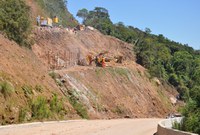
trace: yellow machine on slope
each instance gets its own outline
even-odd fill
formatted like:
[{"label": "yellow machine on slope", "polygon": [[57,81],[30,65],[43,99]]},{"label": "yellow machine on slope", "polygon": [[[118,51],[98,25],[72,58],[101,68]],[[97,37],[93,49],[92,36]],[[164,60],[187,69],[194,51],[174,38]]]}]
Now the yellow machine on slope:
[{"label": "yellow machine on slope", "polygon": [[123,58],[124,57],[120,55],[118,56],[114,56],[114,58],[109,58],[105,57],[105,54],[109,53],[107,52],[109,51],[105,51],[98,54],[99,55],[94,56],[93,53],[88,54],[86,60],[87,58],[88,64],[88,65],[92,65],[92,62],[95,62],[96,66],[100,67],[104,67],[106,66],[106,62],[114,61],[116,63],[122,63]]},{"label": "yellow machine on slope", "polygon": [[41,17],[39,16],[35,19],[37,20],[37,24],[38,26],[47,27],[53,27],[53,24],[57,24],[58,22],[58,17],[56,16],[55,15],[53,19],[46,17],[48,18]]},{"label": "yellow machine on slope", "polygon": [[108,53],[108,51],[103,51],[105,52],[102,52],[95,56],[94,57],[92,53],[91,53],[87,55],[87,58],[86,58],[90,66],[91,64],[92,66],[92,62],[95,62],[96,66],[103,67],[107,66],[105,64],[106,59],[104,55]]}]

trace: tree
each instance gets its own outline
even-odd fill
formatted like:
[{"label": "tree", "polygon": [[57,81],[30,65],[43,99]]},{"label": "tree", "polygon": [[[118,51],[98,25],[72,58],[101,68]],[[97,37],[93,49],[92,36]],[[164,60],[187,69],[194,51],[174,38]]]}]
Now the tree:
[{"label": "tree", "polygon": [[145,28],[145,33],[150,34],[152,32],[150,28]]},{"label": "tree", "polygon": [[1,0],[0,9],[0,31],[2,31],[6,34],[8,38],[13,40],[17,42],[20,45],[30,47],[30,45],[28,41],[28,37],[30,33],[30,22],[29,13],[30,9],[25,3],[23,0]]},{"label": "tree", "polygon": [[179,75],[188,75],[190,73],[193,61],[193,56],[186,51],[179,51],[175,53],[173,58],[172,63],[176,73]]},{"label": "tree", "polygon": [[85,8],[82,9],[78,11],[76,16],[77,16],[83,19],[83,21],[84,23],[88,15],[89,14],[87,9]]},{"label": "tree", "polygon": [[109,18],[108,10],[102,7],[95,7],[94,12],[96,12],[96,14],[98,17],[99,18]]},{"label": "tree", "polygon": [[67,0],[63,0],[64,3],[67,8],[68,1]]}]

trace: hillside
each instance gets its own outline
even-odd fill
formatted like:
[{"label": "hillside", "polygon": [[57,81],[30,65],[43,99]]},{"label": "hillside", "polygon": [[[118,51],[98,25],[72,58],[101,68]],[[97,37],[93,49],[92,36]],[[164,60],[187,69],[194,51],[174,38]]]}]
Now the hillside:
[{"label": "hillside", "polygon": [[[1,56],[0,63],[0,91],[1,89],[0,100],[1,103],[0,108],[0,120],[1,124],[9,124],[24,121],[28,121],[38,119],[52,119],[64,117],[71,117],[70,114],[76,117],[73,113],[73,109],[69,103],[65,98],[53,80],[48,74],[47,68],[42,64],[31,50],[24,48],[19,47],[16,43],[9,40],[0,35],[0,58]],[[63,98],[62,105],[62,114],[53,113],[52,116],[41,118],[39,117],[45,114],[45,111],[48,111],[48,108],[44,109],[42,113],[35,116],[34,112],[33,107],[37,101],[39,102],[38,96],[42,98],[49,102],[41,104],[47,106],[52,100],[56,93],[59,100]]]},{"label": "hillside", "polygon": [[[169,112],[173,110],[174,111],[170,101],[170,97],[174,97],[173,89],[169,87],[165,87],[160,84],[158,85],[155,80],[149,78],[145,69],[139,65],[135,63],[135,56],[133,52],[133,46],[110,36],[106,36],[100,33],[96,30],[91,30],[87,28],[83,31],[78,31],[74,33],[66,29],[59,29],[55,28],[51,29],[44,29],[36,28],[34,34],[36,44],[33,47],[33,51],[42,62],[51,70],[55,70],[54,72],[60,75],[61,89],[69,96],[75,96],[79,102],[86,106],[89,114],[89,116],[100,118],[113,118],[129,116],[130,117],[164,117]],[[103,51],[108,51],[109,53],[105,57],[111,58],[118,55],[123,55],[123,63],[121,64],[113,62],[107,62],[107,68],[96,67],[96,65],[88,66],[86,58],[87,54],[92,53],[97,54]],[[80,66],[77,64],[79,60],[85,61],[85,66]],[[167,91],[172,93],[170,95]]]},{"label": "hillside", "polygon": [[[63,0],[55,4],[54,1],[39,1],[25,0],[30,7],[33,26],[31,36],[33,41],[32,50],[18,46],[18,44],[9,40],[1,34],[0,39],[0,100],[1,104],[0,109],[0,120],[1,124],[8,124],[41,120],[69,119],[82,118],[92,119],[97,118],[129,118],[164,117],[170,112],[176,111],[176,107],[170,99],[174,99],[177,94],[174,88],[159,80],[150,76],[145,68],[136,63],[136,56],[134,52],[134,46],[111,36],[106,36],[102,34],[96,29],[89,27],[82,31],[75,31],[69,27],[65,28],[55,27],[51,28],[35,26],[35,18],[38,14],[46,16],[54,16],[53,12],[59,16],[63,26],[72,26],[77,24],[75,20],[70,21],[70,14],[64,17],[61,13],[61,9],[68,13],[66,8],[57,9],[64,6]],[[94,62],[88,66],[87,56],[90,55],[96,56],[104,51],[107,60],[105,68],[100,67],[96,67]],[[122,63],[116,63],[115,60],[118,57],[122,57]],[[8,2],[12,5],[12,0]]]},{"label": "hillside", "polygon": [[188,131],[200,134],[200,127],[198,126],[200,122],[200,93],[200,55],[199,50],[195,50],[187,44],[182,44],[171,40],[161,34],[157,35],[151,33],[151,29],[147,28],[143,31],[136,28],[132,26],[127,26],[122,22],[114,24],[111,20],[109,15],[108,10],[102,7],[95,7],[94,10],[89,11],[86,9],[80,9],[78,12],[78,16],[82,18],[84,24],[94,27],[106,35],[110,35],[115,37],[126,42],[130,43],[134,45],[134,51],[136,55],[136,62],[141,65],[145,67],[149,72],[152,77],[156,77],[165,82],[173,85],[179,94],[179,99],[187,103],[181,110],[179,109],[184,117],[183,123],[178,126],[180,130]]}]

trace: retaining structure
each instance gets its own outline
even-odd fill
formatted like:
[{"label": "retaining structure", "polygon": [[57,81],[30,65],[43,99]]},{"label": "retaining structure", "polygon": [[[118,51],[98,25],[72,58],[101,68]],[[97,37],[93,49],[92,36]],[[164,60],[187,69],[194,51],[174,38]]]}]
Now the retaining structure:
[{"label": "retaining structure", "polygon": [[158,123],[157,131],[156,135],[199,135],[197,134],[186,132],[181,131],[173,129],[172,128],[172,123],[176,122],[175,121],[179,123],[181,122],[182,118],[183,117],[180,117],[176,118],[170,118],[162,121]]}]

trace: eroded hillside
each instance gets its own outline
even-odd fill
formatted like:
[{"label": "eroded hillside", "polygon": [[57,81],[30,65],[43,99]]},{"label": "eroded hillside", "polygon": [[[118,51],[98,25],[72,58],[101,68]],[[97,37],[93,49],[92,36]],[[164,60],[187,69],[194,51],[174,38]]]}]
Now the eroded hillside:
[{"label": "eroded hillside", "polygon": [[[60,83],[60,88],[66,96],[75,98],[79,103],[86,107],[90,118],[107,118],[130,117],[162,117],[174,110],[170,101],[170,97],[174,97],[172,92],[170,95],[171,87],[164,87],[158,80],[149,78],[147,73],[143,67],[135,63],[135,57],[133,51],[133,46],[112,37],[103,35],[96,30],[87,28],[82,31],[73,32],[68,29],[52,28],[54,29],[40,28],[35,28],[34,36],[36,44],[33,46],[33,50],[39,59],[47,66],[49,70],[54,70],[55,73],[60,75],[58,79]],[[107,51],[106,57],[111,59],[118,55],[123,56],[123,62],[120,64],[112,61],[107,63],[105,68],[95,66],[95,63],[89,67],[86,56],[90,54],[96,55],[103,51]],[[78,65],[79,61],[84,61],[82,66]]]},{"label": "eroded hillside", "polygon": [[[69,103],[59,89],[52,78],[48,74],[47,69],[35,55],[31,50],[24,48],[19,47],[16,43],[9,40],[0,35],[0,103],[1,101],[0,110],[0,124],[8,124],[26,121],[32,121],[36,119],[55,119],[64,118],[68,117],[69,118],[73,116],[77,117],[72,113],[75,113],[73,109]],[[64,99],[62,102],[58,101],[58,103],[62,104],[58,110],[58,106],[53,100],[58,100]],[[56,106],[54,109],[50,107],[50,104],[54,104]],[[50,112],[51,109],[59,111],[57,112]],[[34,110],[38,107],[39,108],[41,112]]]}]

